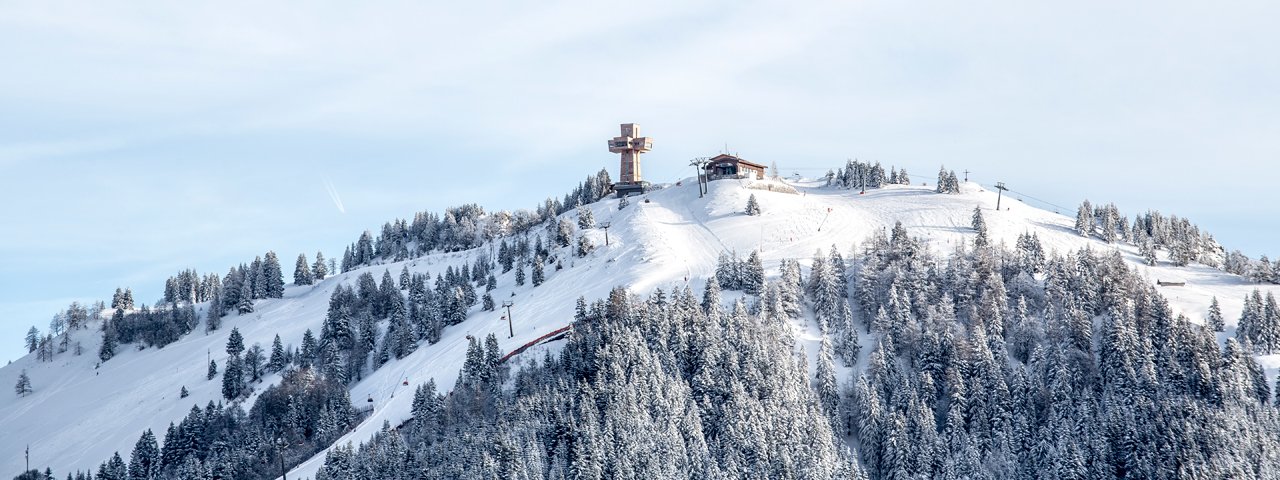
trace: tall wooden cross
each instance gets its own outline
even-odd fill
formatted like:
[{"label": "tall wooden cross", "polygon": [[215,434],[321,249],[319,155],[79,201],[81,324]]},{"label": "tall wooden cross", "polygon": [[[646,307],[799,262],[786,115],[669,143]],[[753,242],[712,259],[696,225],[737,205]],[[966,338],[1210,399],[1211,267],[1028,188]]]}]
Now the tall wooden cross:
[{"label": "tall wooden cross", "polygon": [[640,158],[640,154],[650,151],[652,147],[652,139],[640,136],[638,123],[621,124],[621,135],[609,140],[609,151],[613,153],[621,153],[621,159],[620,174],[618,183],[624,185],[639,184],[642,180]]}]

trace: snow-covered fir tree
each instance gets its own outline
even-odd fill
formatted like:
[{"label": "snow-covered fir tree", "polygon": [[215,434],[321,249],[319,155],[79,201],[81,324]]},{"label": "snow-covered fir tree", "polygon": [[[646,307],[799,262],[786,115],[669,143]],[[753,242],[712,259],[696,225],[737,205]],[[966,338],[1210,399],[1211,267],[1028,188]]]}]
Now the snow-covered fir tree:
[{"label": "snow-covered fir tree", "polygon": [[295,271],[293,276],[295,285],[311,285],[314,280],[309,264],[304,254],[299,254],[296,262]]},{"label": "snow-covered fir tree", "polygon": [[217,330],[221,325],[221,319],[224,313],[225,308],[222,302],[222,297],[220,292],[215,292],[211,298],[206,312],[205,327],[205,333],[209,333]]},{"label": "snow-covered fir tree", "polygon": [[117,317],[123,320],[123,314],[121,310],[117,310],[117,315],[110,320],[104,321],[104,325],[102,337],[98,353],[99,359],[104,363],[115,356],[117,343],[115,328],[111,324],[116,323]]},{"label": "snow-covered fir tree", "polygon": [[326,260],[321,251],[316,251],[315,260],[311,268],[314,281],[319,281],[325,279],[331,271],[326,264]]},{"label": "snow-covered fir tree", "polygon": [[263,288],[264,292],[264,296],[259,298],[282,298],[284,290],[283,272],[278,258],[274,251],[268,251],[265,255],[261,271],[265,284]]},{"label": "snow-covered fir tree", "polygon": [[584,230],[594,228],[596,223],[592,210],[588,207],[584,205],[580,205],[577,209],[578,221],[578,228]]},{"label": "snow-covered fir tree", "polygon": [[842,433],[844,423],[840,409],[840,399],[838,383],[836,377],[831,343],[824,337],[820,344],[816,369],[816,377],[814,381],[814,389],[819,403],[827,419],[831,422],[832,430],[838,433]]},{"label": "snow-covered fir tree", "polygon": [[587,235],[582,235],[578,237],[576,253],[578,257],[585,257],[595,250],[595,243]]},{"label": "snow-covered fir tree", "polygon": [[954,171],[947,171],[944,165],[939,171],[937,184],[935,189],[935,193],[956,194],[960,193],[959,181]]},{"label": "snow-covered fir tree", "polygon": [[237,355],[245,350],[243,338],[242,334],[239,332],[238,327],[234,327],[228,336],[228,340],[226,344],[225,350],[228,355]]},{"label": "snow-covered fir tree", "polygon": [[1219,302],[1216,296],[1212,298],[1206,318],[1206,326],[1216,332],[1222,332],[1225,327],[1224,320]]},{"label": "snow-covered fir tree", "polygon": [[747,293],[757,295],[761,293],[765,282],[763,264],[758,250],[753,250],[746,260],[739,269],[739,282],[742,290]]},{"label": "snow-covered fir tree", "polygon": [[1139,255],[1143,258],[1144,263],[1149,266],[1156,266],[1158,259],[1155,245],[1151,237],[1146,237],[1139,241],[1138,246]]},{"label": "snow-covered fir tree", "polygon": [[[531,274],[531,284],[536,287],[541,285],[545,280],[543,264],[545,263],[541,256],[535,256],[535,257],[532,263]],[[584,255],[581,252],[580,255]]]},{"label": "snow-covered fir tree", "polygon": [[556,222],[557,227],[554,231],[554,239],[556,244],[561,247],[567,247],[571,245],[571,242],[574,236],[574,225],[567,219],[563,218]]},{"label": "snow-covered fir tree", "polygon": [[161,460],[159,447],[155,435],[148,428],[140,437],[134,447],[128,468],[129,480],[144,480],[157,478],[161,471]]},{"label": "snow-covered fir tree", "polygon": [[243,315],[254,312],[253,290],[250,282],[243,282],[240,289],[236,305],[236,309],[239,314]]},{"label": "snow-covered fir tree", "polygon": [[1087,199],[1078,208],[1075,225],[1075,229],[1081,236],[1088,237],[1093,233],[1095,223],[1093,207]]},{"label": "snow-covered fir tree", "polygon": [[222,393],[223,398],[230,400],[238,399],[244,392],[244,370],[243,361],[238,354],[232,354],[226,360],[223,372]]},{"label": "snow-covered fir tree", "polygon": [[988,233],[987,226],[982,214],[981,207],[975,207],[973,211],[971,224],[976,234],[975,236],[974,243],[975,247],[984,247],[989,245]]},{"label": "snow-covered fir tree", "polygon": [[284,368],[287,362],[285,350],[279,335],[277,333],[273,340],[269,359],[265,367],[268,372],[276,372]]},{"label": "snow-covered fir tree", "polygon": [[745,213],[750,216],[760,215],[762,212],[759,204],[754,193],[750,194],[745,208]]}]

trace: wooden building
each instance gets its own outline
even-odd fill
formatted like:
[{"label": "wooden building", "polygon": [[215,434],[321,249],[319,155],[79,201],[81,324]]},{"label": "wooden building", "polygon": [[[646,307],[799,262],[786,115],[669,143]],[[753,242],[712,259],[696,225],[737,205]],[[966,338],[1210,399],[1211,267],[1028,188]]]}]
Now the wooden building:
[{"label": "wooden building", "polygon": [[728,178],[752,178],[758,180],[764,180],[766,167],[728,154],[720,154],[710,159],[706,165],[706,175],[709,180],[714,180]]}]

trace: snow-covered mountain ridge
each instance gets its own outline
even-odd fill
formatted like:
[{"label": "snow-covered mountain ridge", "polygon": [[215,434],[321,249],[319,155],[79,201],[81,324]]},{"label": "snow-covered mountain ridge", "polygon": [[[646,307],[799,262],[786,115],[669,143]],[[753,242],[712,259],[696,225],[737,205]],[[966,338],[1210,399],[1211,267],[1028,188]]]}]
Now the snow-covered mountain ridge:
[{"label": "snow-covered mountain ridge", "polygon": [[[982,206],[992,242],[1013,245],[1021,233],[1036,233],[1046,250],[1064,253],[1086,247],[1098,250],[1116,249],[1154,284],[1159,280],[1186,281],[1184,286],[1163,288],[1173,310],[1202,322],[1212,297],[1219,298],[1230,336],[1244,296],[1255,288],[1277,289],[1199,265],[1174,267],[1165,262],[1148,268],[1134,248],[1081,237],[1072,228],[1075,220],[1004,197],[1001,211],[995,211],[996,194],[970,182],[956,195],[937,194],[927,187],[892,185],[860,194],[855,190],[825,188],[817,181],[795,182],[799,195],[746,187],[746,181],[712,181],[707,197],[699,199],[696,184],[687,181],[632,198],[624,209],[612,198],[589,205],[598,223],[610,222],[607,247],[603,228],[584,232],[598,247],[584,259],[563,253],[564,270],[548,270],[545,284],[516,286],[512,272],[499,276],[494,299],[512,302],[514,337],[508,338],[502,311],[486,312],[475,306],[464,323],[446,328],[438,344],[423,345],[403,359],[393,360],[349,387],[354,402],[373,405],[373,413],[337,443],[364,441],[387,421],[394,425],[408,418],[414,385],[433,377],[441,387],[452,386],[464,360],[468,337],[496,334],[503,350],[510,350],[571,322],[576,297],[603,298],[618,284],[642,295],[656,288],[701,288],[704,279],[714,274],[718,255],[726,251],[759,251],[768,276],[776,276],[780,260],[797,259],[806,264],[816,250],[836,247],[847,253],[874,232],[901,223],[909,233],[943,255],[974,236],[970,221],[974,206]],[[208,357],[223,365],[227,337],[233,326],[244,336],[245,344],[268,346],[278,333],[286,344],[299,345],[306,328],[318,332],[334,288],[365,273],[399,272],[406,265],[411,272],[438,274],[450,266],[459,267],[493,251],[483,247],[463,252],[433,254],[406,261],[369,266],[334,276],[312,286],[288,286],[283,299],[259,300],[253,314],[224,317],[222,328],[206,336],[202,328],[163,348],[138,350],[126,345],[116,357],[100,364],[94,355],[100,335],[94,327],[73,333],[89,355],[58,354],[52,362],[38,362],[30,355],[0,369],[0,380],[13,384],[21,370],[27,370],[35,391],[26,397],[0,396],[0,456],[0,472],[21,472],[23,448],[30,443],[33,465],[52,465],[60,471],[93,469],[117,450],[125,456],[143,429],[159,432],[184,417],[191,406],[221,400],[220,381],[205,379]],[[313,476],[324,459],[320,454],[291,471],[293,477]],[[812,351],[818,340],[817,329],[797,329],[798,340]],[[763,215],[747,216],[741,211],[752,193],[759,199]],[[1261,358],[1270,373],[1280,364],[1274,356]],[[259,391],[279,378],[273,375],[253,387]],[[191,396],[179,399],[179,390],[185,386]]]}]

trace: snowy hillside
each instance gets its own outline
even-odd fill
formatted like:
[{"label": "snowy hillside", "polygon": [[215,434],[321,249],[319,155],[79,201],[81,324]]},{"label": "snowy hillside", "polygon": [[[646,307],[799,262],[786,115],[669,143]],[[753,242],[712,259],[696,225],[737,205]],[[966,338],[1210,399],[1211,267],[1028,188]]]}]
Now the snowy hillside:
[{"label": "snowy hillside", "polygon": [[[508,338],[503,309],[489,313],[475,306],[463,323],[445,329],[439,343],[419,346],[411,355],[390,362],[349,387],[353,403],[373,406],[372,413],[336,444],[365,441],[387,422],[395,426],[408,419],[415,386],[433,377],[443,390],[451,388],[464,361],[469,336],[496,335],[504,352],[571,323],[576,298],[601,299],[619,284],[641,295],[659,287],[669,290],[689,284],[696,290],[715,270],[720,253],[760,251],[767,276],[776,276],[780,260],[795,259],[806,265],[816,250],[836,247],[848,254],[872,233],[898,223],[943,256],[974,235],[969,223],[975,206],[982,206],[992,242],[1013,245],[1020,233],[1036,233],[1047,251],[1064,253],[1086,247],[1102,251],[1116,248],[1151,281],[1186,281],[1185,287],[1162,287],[1173,309],[1201,323],[1213,296],[1219,298],[1228,327],[1221,338],[1231,336],[1245,296],[1255,288],[1280,290],[1200,265],[1178,268],[1166,263],[1147,268],[1133,247],[1111,245],[1076,234],[1071,218],[1032,207],[1006,195],[996,212],[996,193],[969,182],[958,195],[935,194],[931,187],[891,185],[862,194],[855,190],[823,188],[818,181],[794,182],[798,195],[751,187],[747,181],[711,181],[709,195],[700,199],[696,184],[687,181],[632,198],[625,209],[613,197],[590,205],[598,224],[611,222],[607,233],[599,227],[585,232],[598,247],[584,259],[562,252],[563,270],[548,269],[545,284],[516,286],[511,272],[499,276],[493,298],[512,302],[514,337]],[[35,391],[26,397],[0,395],[0,472],[21,472],[23,447],[30,444],[32,465],[53,465],[60,472],[95,469],[115,451],[126,457],[143,429],[162,435],[168,425],[183,418],[191,407],[221,400],[221,382],[206,379],[207,356],[224,365],[227,337],[234,326],[244,335],[246,345],[269,346],[277,333],[286,344],[299,345],[306,328],[318,333],[334,288],[367,272],[398,274],[406,265],[412,273],[440,274],[449,266],[459,267],[496,250],[486,247],[367,267],[331,277],[313,286],[289,286],[281,299],[259,300],[253,314],[225,317],[221,329],[206,336],[201,328],[166,347],[138,350],[129,345],[100,367],[95,353],[101,336],[94,326],[76,333],[85,355],[59,354],[53,362],[37,362],[32,354],[0,369],[0,381],[12,386],[23,369],[29,374]],[[313,477],[325,458],[323,452],[293,469],[290,478]],[[797,336],[811,351],[817,347],[817,329],[797,327]],[[747,216],[741,212],[753,193],[760,201],[762,216]],[[1261,359],[1271,375],[1280,364],[1280,355]],[[522,355],[531,357],[559,346],[552,342]],[[280,377],[273,374],[252,387],[258,392]],[[179,399],[179,390],[185,386],[191,396]]]}]

